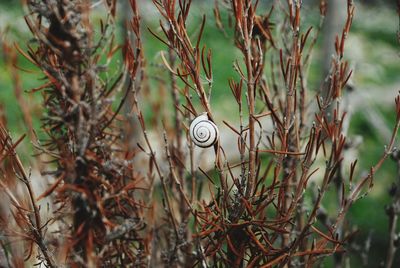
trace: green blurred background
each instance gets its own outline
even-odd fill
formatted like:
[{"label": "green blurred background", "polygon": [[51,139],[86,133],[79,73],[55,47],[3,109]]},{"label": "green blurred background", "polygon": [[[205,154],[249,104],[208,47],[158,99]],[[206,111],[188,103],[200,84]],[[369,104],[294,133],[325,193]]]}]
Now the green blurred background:
[{"label": "green blurred background", "polygon": [[[400,87],[399,45],[397,40],[398,18],[394,1],[355,1],[356,9],[354,21],[346,47],[345,56],[354,72],[352,79],[354,101],[349,137],[363,141],[353,156],[360,156],[358,171],[360,175],[376,162],[382,153],[394,122],[394,99]],[[389,159],[376,175],[374,187],[368,196],[356,202],[347,218],[352,228],[360,230],[355,237],[354,248],[350,248],[350,262],[352,267],[363,267],[362,254],[367,253],[369,267],[378,267],[384,262],[388,245],[388,219],[385,213],[385,206],[391,202],[388,192],[390,186],[396,179],[396,164]],[[203,36],[203,43],[213,50],[213,92],[211,103],[217,118],[228,118],[235,120],[237,112],[228,85],[228,78],[238,78],[232,66],[234,60],[241,60],[240,52],[232,44],[232,29],[226,28],[225,34],[217,29],[213,16],[214,1],[194,1],[189,21],[189,28],[195,37],[203,12],[207,15],[206,27]],[[165,46],[151,35],[147,28],[159,31],[159,16],[149,0],[139,2],[142,17],[144,49],[146,60],[146,70],[149,77],[149,87],[146,92],[149,101],[158,101],[160,95],[157,78],[166,76],[159,54],[161,50],[166,50]],[[23,49],[31,42],[32,36],[29,32],[24,20],[25,11],[18,0],[0,0],[0,42],[15,43]],[[16,101],[13,79],[5,62],[6,56],[3,50],[0,54],[0,97],[1,115],[5,117],[11,134],[15,139],[28,131],[22,119],[21,111]],[[316,91],[323,78],[323,68],[328,56],[325,51],[327,38],[322,32],[313,55],[308,84],[311,89]],[[20,72],[23,89],[27,91],[42,84],[42,75],[23,57],[19,56],[18,66],[26,71]],[[320,19],[318,4],[313,1],[304,1],[302,23],[303,33],[309,26],[317,27]],[[35,129],[40,136],[40,118],[42,113],[40,93],[31,94],[26,92],[23,96],[32,108]],[[32,147],[27,138],[18,149],[27,165],[32,164]],[[329,215],[335,216],[336,201],[333,193],[324,203]],[[122,41],[123,31],[123,16],[120,16],[120,21],[116,30],[117,35]],[[152,109],[150,105],[145,111],[147,120],[152,120]],[[263,2],[259,10],[267,11],[272,1]],[[394,267],[400,267],[400,252],[398,252]],[[164,114],[172,114],[172,110],[166,104]],[[370,248],[368,252],[363,249],[370,237]],[[120,59],[112,63],[115,68],[120,68]],[[325,267],[331,267],[333,263],[329,260],[324,263]],[[223,23],[228,21],[227,14],[223,12]],[[93,21],[98,22],[95,13]],[[124,9],[118,10],[121,14]]]}]

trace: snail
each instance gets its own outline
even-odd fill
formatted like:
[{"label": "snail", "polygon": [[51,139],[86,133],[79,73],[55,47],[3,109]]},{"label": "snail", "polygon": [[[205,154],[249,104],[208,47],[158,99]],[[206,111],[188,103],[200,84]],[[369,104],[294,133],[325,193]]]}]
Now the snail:
[{"label": "snail", "polygon": [[204,148],[210,147],[216,143],[219,137],[219,131],[216,125],[211,121],[209,119],[206,113],[204,113],[197,117],[191,122],[189,131],[191,139],[197,146]]}]

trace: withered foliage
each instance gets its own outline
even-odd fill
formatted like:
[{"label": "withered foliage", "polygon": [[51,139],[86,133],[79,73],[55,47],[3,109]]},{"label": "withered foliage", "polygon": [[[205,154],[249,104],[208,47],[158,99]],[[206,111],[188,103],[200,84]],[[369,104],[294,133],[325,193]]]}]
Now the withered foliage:
[{"label": "withered foliage", "polygon": [[[42,129],[48,137],[37,146],[40,152],[47,155],[54,182],[38,199],[52,195],[54,203],[54,219],[58,236],[50,250],[58,254],[60,259],[71,265],[104,265],[108,266],[133,264],[140,265],[145,262],[147,247],[140,232],[147,225],[143,219],[145,205],[133,195],[141,178],[135,175],[131,161],[132,153],[128,152],[123,141],[122,124],[117,121],[118,113],[125,99],[121,98],[116,110],[111,108],[121,82],[122,75],[104,77],[108,64],[118,47],[113,44],[114,36],[111,30],[113,18],[111,10],[99,29],[94,29],[89,18],[91,3],[86,1],[73,2],[65,1],[30,1],[28,5],[30,13],[26,17],[26,21],[35,38],[35,42],[24,55],[41,70],[47,81],[42,87],[35,89],[43,92],[43,104],[45,108]],[[100,31],[100,38],[94,37],[96,31]],[[47,260],[47,265],[52,266],[51,262]]]},{"label": "withered foliage", "polygon": [[[316,267],[325,257],[333,256],[338,268],[343,264],[347,243],[354,234],[344,223],[346,215],[353,203],[367,194],[373,185],[374,174],[394,151],[395,138],[400,124],[400,97],[395,100],[396,119],[392,136],[379,161],[363,177],[356,169],[356,159],[347,171],[344,156],[351,142],[347,137],[347,107],[343,103],[352,73],[345,58],[345,43],[350,31],[355,8],[352,0],[347,1],[347,18],[342,32],[336,37],[330,72],[318,91],[310,89],[307,82],[311,55],[326,14],[327,2],[320,0],[321,23],[314,29],[302,25],[302,1],[276,1],[276,5],[267,10],[259,1],[243,0],[215,0],[214,13],[217,27],[222,31],[234,31],[232,46],[236,46],[242,56],[232,64],[239,77],[226,82],[226,94],[232,94],[240,122],[232,123],[215,117],[211,104],[213,79],[212,52],[201,42],[206,20],[205,15],[194,34],[188,31],[192,0],[152,0],[160,15],[159,29],[148,29],[165,46],[166,52],[159,55],[170,84],[166,86],[172,99],[173,120],[162,122],[161,144],[153,139],[142,112],[146,99],[140,97],[146,75],[139,2],[129,0],[132,13],[128,26],[129,34],[122,49],[114,43],[116,1],[104,1],[105,18],[98,25],[92,21],[91,10],[99,4],[90,1],[34,0],[27,2],[29,12],[25,19],[34,38],[27,51],[17,49],[41,71],[45,81],[43,85],[32,90],[42,92],[45,113],[42,119],[46,140],[34,141],[36,148],[47,160],[45,173],[53,177],[52,184],[38,197],[33,193],[30,180],[15,152],[18,142],[13,143],[5,129],[1,127],[1,188],[12,204],[12,223],[8,223],[6,210],[1,209],[0,220],[4,235],[19,237],[27,250],[23,253],[7,249],[6,261],[19,268],[25,264],[18,257],[25,255],[25,261],[30,261],[35,254],[43,265],[53,267],[65,265],[76,267]],[[188,133],[188,127],[192,119],[203,112],[214,122],[223,121],[233,136],[219,138],[233,139],[237,149],[235,161],[226,154],[220,139],[213,147],[214,169],[205,171],[196,161],[195,148]],[[328,191],[334,191],[337,197],[337,209],[334,216],[328,215],[322,205]],[[15,195],[10,190],[16,178],[22,181],[29,198],[25,199]],[[51,201],[51,210],[43,223],[43,208],[36,203],[45,198]],[[110,62],[115,61],[122,50],[124,64],[119,71],[109,70]],[[228,13],[230,24],[221,19],[221,12]],[[133,106],[124,114],[122,108],[127,102]],[[132,128],[141,135],[130,137]],[[131,117],[137,118],[138,125],[132,125]],[[2,246],[13,242],[1,239]]]}]

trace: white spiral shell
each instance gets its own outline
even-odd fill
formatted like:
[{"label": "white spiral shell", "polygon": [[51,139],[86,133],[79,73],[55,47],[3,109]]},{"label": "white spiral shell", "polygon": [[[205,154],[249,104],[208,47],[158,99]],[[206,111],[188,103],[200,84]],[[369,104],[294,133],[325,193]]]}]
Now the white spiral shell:
[{"label": "white spiral shell", "polygon": [[210,147],[216,143],[219,137],[219,131],[217,127],[213,122],[209,120],[207,114],[205,113],[197,117],[191,122],[189,131],[191,139],[197,146],[204,148]]}]

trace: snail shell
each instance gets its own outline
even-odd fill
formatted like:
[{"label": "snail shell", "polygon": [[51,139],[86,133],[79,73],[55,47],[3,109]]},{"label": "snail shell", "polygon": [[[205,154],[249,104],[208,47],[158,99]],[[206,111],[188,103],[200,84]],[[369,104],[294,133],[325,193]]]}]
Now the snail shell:
[{"label": "snail shell", "polygon": [[190,136],[193,142],[198,146],[204,148],[210,147],[216,143],[219,137],[219,131],[217,127],[213,122],[208,119],[208,117],[206,113],[203,114],[197,117],[191,122],[189,132],[190,132]]}]

